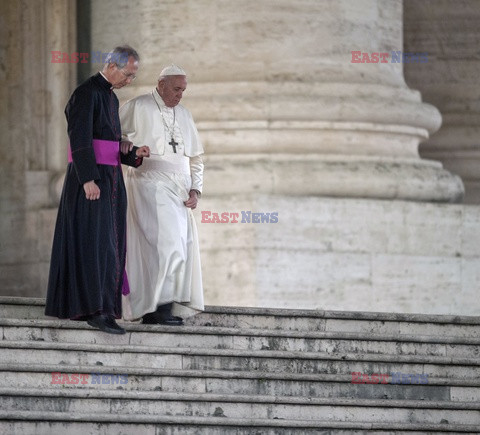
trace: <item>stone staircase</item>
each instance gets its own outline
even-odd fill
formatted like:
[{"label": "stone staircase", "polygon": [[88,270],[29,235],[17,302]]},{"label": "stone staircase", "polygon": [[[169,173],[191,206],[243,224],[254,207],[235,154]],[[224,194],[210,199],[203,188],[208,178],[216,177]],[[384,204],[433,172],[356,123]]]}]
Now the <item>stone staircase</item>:
[{"label": "stone staircase", "polygon": [[[410,433],[480,433],[480,317],[439,316],[402,314],[211,307],[181,327],[128,324],[125,336],[108,335],[94,330],[83,322],[53,320],[43,316],[44,299],[2,297],[0,303],[0,434],[19,434],[219,434]],[[428,384],[392,384],[391,373],[428,374]],[[352,372],[366,374],[389,374],[384,379],[355,377],[367,383],[352,383]]]}]

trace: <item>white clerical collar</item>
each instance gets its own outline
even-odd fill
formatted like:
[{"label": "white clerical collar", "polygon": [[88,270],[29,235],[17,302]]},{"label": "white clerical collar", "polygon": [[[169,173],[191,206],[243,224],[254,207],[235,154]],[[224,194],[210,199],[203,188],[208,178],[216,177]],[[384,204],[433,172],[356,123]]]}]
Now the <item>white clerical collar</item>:
[{"label": "white clerical collar", "polygon": [[[99,72],[101,75],[107,82],[108,83],[111,85],[111,84],[107,78],[103,73],[104,72],[100,71]],[[113,87],[113,86],[111,86],[110,88],[112,91]]]}]

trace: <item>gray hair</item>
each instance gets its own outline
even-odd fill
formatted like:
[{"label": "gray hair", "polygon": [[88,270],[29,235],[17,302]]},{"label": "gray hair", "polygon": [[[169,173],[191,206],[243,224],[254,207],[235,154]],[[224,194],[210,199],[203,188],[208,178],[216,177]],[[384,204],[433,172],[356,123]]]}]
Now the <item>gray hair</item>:
[{"label": "gray hair", "polygon": [[107,54],[105,61],[105,65],[114,64],[120,69],[125,67],[128,62],[129,57],[133,57],[137,61],[141,60],[136,50],[131,47],[132,46],[126,45],[122,45],[124,46],[119,46],[115,47],[112,51]]}]

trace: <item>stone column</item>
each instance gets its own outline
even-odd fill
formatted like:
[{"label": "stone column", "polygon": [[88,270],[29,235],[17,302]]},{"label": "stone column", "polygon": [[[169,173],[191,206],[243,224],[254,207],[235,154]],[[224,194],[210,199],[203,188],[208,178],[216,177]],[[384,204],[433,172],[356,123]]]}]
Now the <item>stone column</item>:
[{"label": "stone column", "polygon": [[2,105],[0,114],[2,159],[1,164],[1,197],[2,217],[0,229],[1,239],[0,272],[2,279],[0,294],[23,296],[41,296],[45,294],[51,245],[57,205],[57,198],[52,193],[52,179],[65,170],[67,138],[63,110],[74,83],[75,66],[71,64],[51,64],[51,50],[58,50],[68,52],[74,51],[75,9],[75,0],[62,0],[22,1],[14,2],[1,0],[0,90]]},{"label": "stone column", "polygon": [[478,76],[480,65],[480,30],[478,24],[480,17],[480,3],[475,0],[465,0],[454,2],[446,0],[427,0],[422,2],[405,0],[405,43],[406,51],[428,52],[428,62],[420,64],[407,64],[405,67],[407,83],[421,91],[424,99],[438,107],[442,114],[443,124],[439,132],[421,146],[420,150],[423,157],[441,161],[447,169],[461,176],[465,186],[465,203],[480,204],[480,177],[478,169],[480,165],[480,90]]},{"label": "stone column", "polygon": [[124,99],[150,89],[163,65],[173,62],[180,64],[189,72],[190,85],[184,101],[194,113],[206,145],[211,168],[206,177],[211,194],[224,194],[224,177],[228,174],[231,192],[377,198],[451,202],[460,200],[464,191],[461,181],[444,170],[439,162],[420,159],[417,145],[440,127],[442,117],[433,106],[422,103],[420,93],[405,86],[402,63],[357,64],[351,62],[353,49],[368,52],[402,50],[402,1],[359,0],[354,2],[269,0],[212,2],[196,0],[159,4],[144,0],[131,1],[119,0],[112,12],[110,2],[95,2],[92,6],[92,44],[94,49],[107,50],[119,41],[127,40],[139,49],[143,59],[139,81],[121,93]]},{"label": "stone column", "polygon": [[[480,224],[480,212],[447,203],[460,201],[464,191],[460,178],[443,169],[440,162],[419,158],[418,144],[440,128],[441,116],[436,107],[423,103],[419,92],[406,86],[402,63],[352,63],[352,51],[373,52],[403,51],[403,3],[399,0],[301,0],[247,0],[155,2],[118,0],[92,3],[92,50],[107,51],[118,43],[127,42],[139,50],[143,60],[137,81],[118,93],[123,100],[151,90],[162,67],[173,62],[188,70],[189,84],[183,103],[192,110],[206,148],[205,190],[197,214],[207,304],[381,311],[472,314],[479,306],[477,297],[480,250],[475,234]],[[277,212],[278,223],[208,223],[202,220],[201,212]]]}]

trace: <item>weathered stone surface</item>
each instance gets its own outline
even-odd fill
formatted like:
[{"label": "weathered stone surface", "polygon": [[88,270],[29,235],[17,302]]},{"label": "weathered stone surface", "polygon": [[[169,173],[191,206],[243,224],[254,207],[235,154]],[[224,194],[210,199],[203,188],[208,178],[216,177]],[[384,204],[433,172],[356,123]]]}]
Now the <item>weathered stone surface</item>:
[{"label": "weathered stone surface", "polygon": [[464,0],[460,2],[451,2],[447,0],[429,0],[420,2],[412,0],[404,0],[404,30],[405,50],[411,52],[428,52],[428,63],[405,64],[405,77],[409,85],[420,90],[425,101],[435,105],[442,113],[443,125],[439,132],[421,146],[420,150],[423,157],[441,161],[447,169],[461,176],[465,185],[465,202],[475,204],[480,204],[480,180],[478,176],[480,145],[478,138],[480,134],[480,109],[478,103],[480,97],[478,82],[480,31],[477,24],[480,17],[479,3],[474,0]]},{"label": "weathered stone surface", "polygon": [[[172,327],[128,323],[126,336],[111,336],[94,330],[83,322],[16,318],[22,307],[34,309],[44,306],[42,299],[0,298],[0,312],[7,317],[0,320],[0,431],[8,433],[50,433],[54,431],[80,433],[148,433],[156,425],[163,433],[206,434],[245,433],[304,434],[323,429],[354,431],[416,431],[424,433],[446,431],[477,433],[480,429],[478,334],[480,317],[443,316],[358,312],[334,312],[224,307],[212,307],[186,322],[194,326]],[[428,384],[395,384],[392,373],[398,371],[428,375]],[[385,383],[352,383],[352,371],[362,372],[369,378],[374,373],[381,373]],[[320,322],[322,331],[313,332],[315,321]]]},{"label": "weathered stone surface", "polygon": [[[477,208],[429,203],[458,202],[463,192],[462,182],[435,162],[420,158],[416,148],[440,127],[442,117],[434,105],[441,109],[446,129],[441,130],[435,151],[452,153],[450,145],[461,138],[462,150],[456,149],[446,168],[461,173],[468,187],[476,183],[475,141],[478,136],[475,63],[477,2],[405,2],[405,16],[400,1],[360,0],[355,2],[321,1],[225,1],[218,4],[202,1],[162,2],[118,0],[113,8],[111,2],[91,2],[92,51],[106,51],[125,41],[139,49],[143,60],[136,83],[118,93],[122,101],[152,89],[161,67],[173,61],[184,66],[190,76],[184,104],[192,110],[207,150],[205,191],[198,211],[207,303],[385,311],[478,314],[480,220]],[[0,173],[1,239],[0,260],[1,294],[44,296],[58,194],[65,165],[66,134],[63,108],[75,84],[76,64],[51,63],[51,51],[75,52],[76,1],[44,0],[32,3],[1,2],[0,23],[0,121],[3,156]],[[402,50],[405,26],[405,49],[425,47],[432,55],[427,64],[352,64],[351,51]],[[278,224],[201,224],[201,210],[279,212]],[[404,83],[403,68],[411,88]],[[91,63],[92,73],[101,65]],[[416,205],[398,199],[417,201]]]},{"label": "weathered stone surface", "polygon": [[2,219],[0,225],[0,272],[2,279],[0,294],[17,295],[43,295],[46,287],[50,250],[56,213],[53,209],[59,203],[51,193],[50,181],[55,171],[65,171],[67,134],[63,110],[75,82],[75,65],[67,63],[51,63],[51,51],[74,52],[75,26],[75,1],[45,0],[35,2],[1,2],[0,71],[0,143],[3,151],[0,174],[0,203]]},{"label": "weathered stone surface", "polygon": [[[337,310],[342,309],[355,310],[449,314],[459,313],[477,315],[480,309],[476,295],[479,280],[480,248],[474,228],[480,224],[480,213],[475,207],[469,206],[406,202],[283,196],[253,195],[248,198],[238,195],[227,199],[203,198],[196,214],[200,237],[207,303],[213,304],[262,306]],[[278,223],[242,223],[242,211],[257,213],[278,213]],[[237,223],[220,223],[211,223],[214,212],[220,217],[223,212],[238,213]]]},{"label": "weathered stone surface", "polygon": [[[249,180],[251,172],[256,171],[256,179],[271,174],[271,168],[258,169],[252,160],[263,157],[258,153],[268,153],[266,157],[274,160],[276,153],[306,157],[299,168],[292,157],[286,166],[272,164],[285,172],[285,176],[309,185],[311,194],[348,197],[395,198],[449,202],[461,200],[464,188],[459,178],[419,158],[417,145],[440,127],[441,116],[433,106],[422,103],[419,92],[405,87],[402,63],[353,64],[351,50],[402,50],[402,2],[386,3],[375,0],[363,0],[355,4],[310,1],[293,5],[289,1],[253,3],[224,2],[220,7],[200,7],[207,20],[196,20],[199,4],[189,0],[182,4],[182,20],[171,19],[179,12],[174,4],[153,5],[147,1],[139,0],[133,3],[121,0],[113,14],[119,19],[127,12],[121,31],[139,49],[144,60],[138,81],[119,93],[124,100],[152,88],[163,64],[175,62],[185,67],[193,84],[192,96],[185,99],[197,120],[209,122],[205,136],[208,153],[218,154],[222,166],[228,171],[235,167],[232,177]],[[103,51],[117,43],[118,27],[106,4],[93,3],[92,44]],[[141,21],[144,29],[157,23],[162,31],[139,32],[135,20]],[[280,193],[299,195],[297,185],[283,186]],[[340,154],[339,160],[318,162],[315,157]],[[248,157],[250,164],[239,163],[233,153]],[[381,177],[375,176],[375,164],[382,166]],[[366,183],[360,194],[357,190],[362,182]],[[212,186],[222,186],[216,179]],[[246,184],[244,193],[252,187]]]}]

